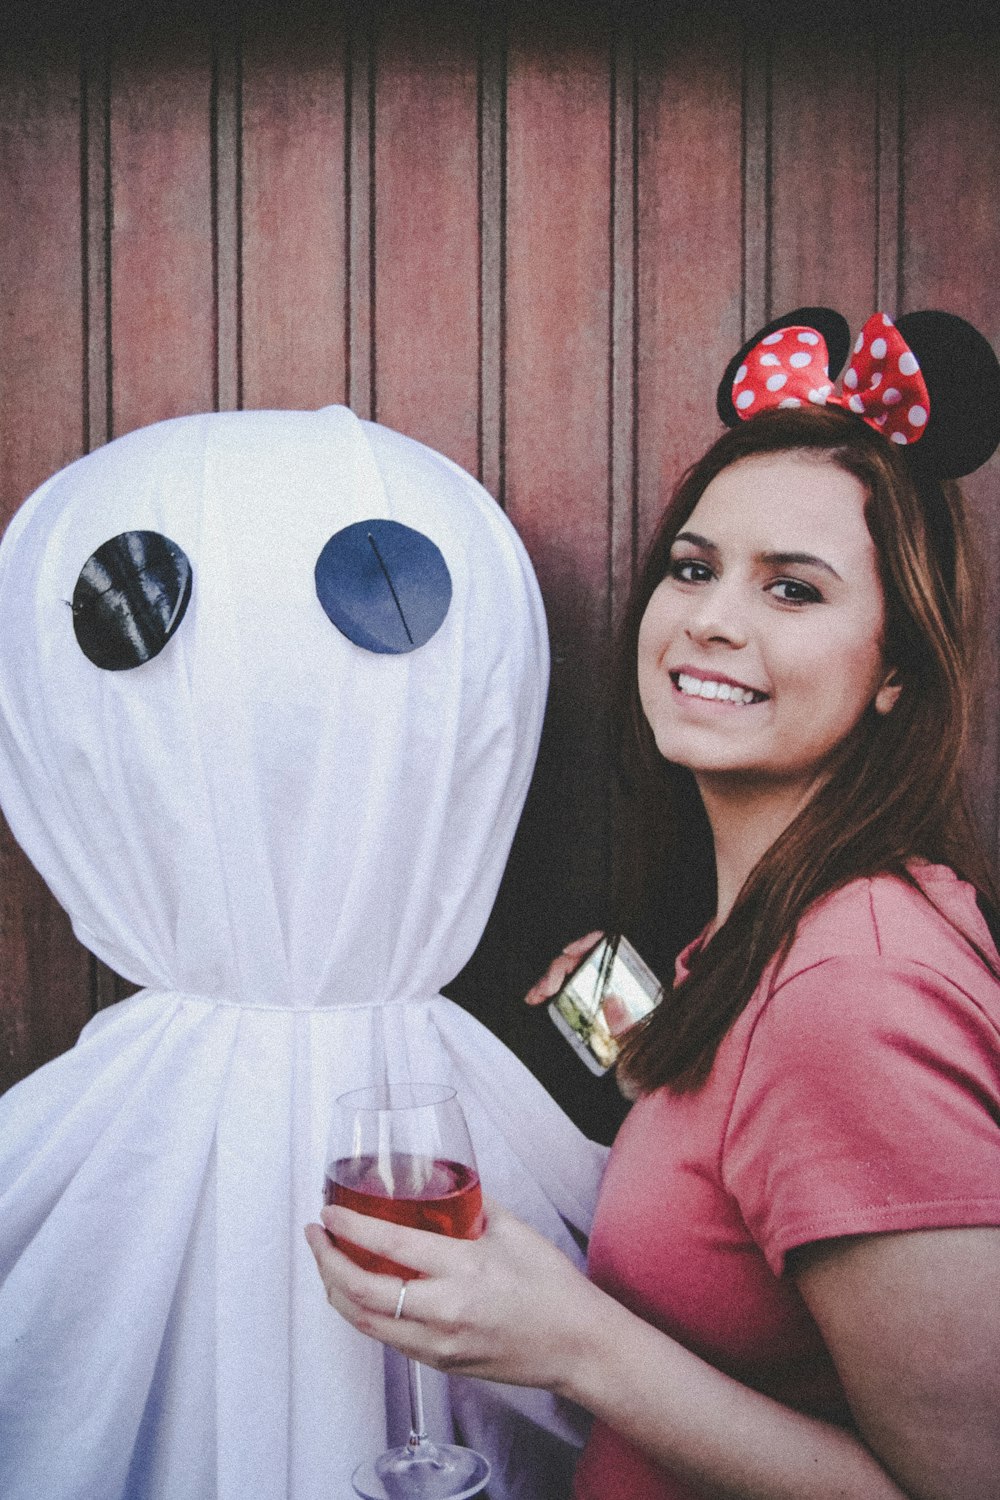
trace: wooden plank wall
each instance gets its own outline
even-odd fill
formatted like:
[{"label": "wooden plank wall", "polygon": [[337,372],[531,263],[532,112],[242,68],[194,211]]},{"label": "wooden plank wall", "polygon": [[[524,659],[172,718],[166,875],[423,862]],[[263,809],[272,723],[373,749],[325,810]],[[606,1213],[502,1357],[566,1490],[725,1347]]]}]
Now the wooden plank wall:
[{"label": "wooden plank wall", "polygon": [[[715,433],[714,387],[732,349],[773,312],[807,301],[831,302],[857,326],[873,310],[941,305],[969,316],[1000,346],[996,164],[1000,157],[1000,26],[965,7],[950,25],[917,8],[897,24],[872,16],[894,8],[518,3],[329,4],[296,0],[266,12],[230,3],[213,13],[140,3],[102,15],[92,6],[33,7],[4,33],[0,70],[0,522],[50,472],[109,438],[159,418],[210,408],[309,407],[340,401],[439,448],[480,476],[523,533],[549,608],[554,676],[543,753],[515,854],[487,939],[455,992],[519,1049],[576,1116],[600,1134],[614,1110],[539,1015],[523,1016],[514,1001],[547,954],[601,915],[610,857],[605,670],[613,624],[671,480]],[[71,1044],[86,1017],[124,989],[75,944],[67,924],[5,831],[0,847],[0,1087]],[[992,847],[998,846],[997,659],[989,657],[973,776],[978,814]],[[970,485],[991,579],[1000,555],[996,459]],[[994,638],[1000,602],[992,587],[987,623]]]}]

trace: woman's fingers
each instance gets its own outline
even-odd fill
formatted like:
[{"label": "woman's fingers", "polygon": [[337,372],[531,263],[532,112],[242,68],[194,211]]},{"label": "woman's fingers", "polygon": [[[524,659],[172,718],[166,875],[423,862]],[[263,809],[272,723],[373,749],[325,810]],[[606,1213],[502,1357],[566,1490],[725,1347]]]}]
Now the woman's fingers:
[{"label": "woman's fingers", "polygon": [[405,1354],[417,1357],[423,1352],[421,1334],[412,1320],[407,1323],[407,1316],[413,1314],[413,1290],[420,1278],[405,1282],[406,1292],[400,1317],[395,1316],[404,1282],[400,1277],[367,1272],[358,1267],[333,1244],[327,1231],[319,1223],[306,1226],[305,1237],[312,1250],[331,1307],[361,1332],[382,1342],[391,1344]]},{"label": "woman's fingers", "polygon": [[567,944],[558,956],[551,963],[543,976],[528,992],[524,998],[527,1005],[536,1005],[543,1003],[556,994],[568,977],[603,935],[600,931],[594,931]]},{"label": "woman's fingers", "polygon": [[[444,1370],[517,1384],[548,1386],[561,1378],[565,1354],[579,1345],[578,1320],[586,1316],[590,1283],[555,1246],[496,1204],[487,1204],[487,1229],[478,1241],[452,1239],[378,1221],[337,1208],[322,1211],[326,1229],[315,1223],[305,1230],[332,1306],[361,1332],[392,1345],[406,1355]],[[400,1277],[363,1271],[336,1248],[329,1231],[420,1270],[408,1281],[399,1318],[395,1317],[403,1281]]]},{"label": "woman's fingers", "polygon": [[445,1273],[461,1263],[465,1241],[441,1234],[397,1224],[339,1206],[330,1206],[323,1209],[320,1216],[324,1226],[336,1240],[343,1240],[411,1269],[414,1275]]}]

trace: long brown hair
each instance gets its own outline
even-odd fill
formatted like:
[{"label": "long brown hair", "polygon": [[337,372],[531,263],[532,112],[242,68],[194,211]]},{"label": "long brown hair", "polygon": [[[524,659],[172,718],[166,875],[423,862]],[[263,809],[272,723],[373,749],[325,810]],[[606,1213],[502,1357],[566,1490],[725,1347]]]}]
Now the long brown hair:
[{"label": "long brown hair", "polygon": [[715,869],[703,843],[711,835],[704,815],[691,817],[699,800],[691,773],[660,758],[639,700],[636,668],[639,625],[650,598],[666,572],[671,545],[712,479],[735,463],[753,456],[800,451],[835,465],[858,479],[866,493],[865,517],[877,554],[885,610],[884,655],[903,687],[893,710],[881,716],[871,706],[836,752],[827,779],[753,869],[726,922],[697,956],[689,975],[625,1041],[619,1069],[642,1092],[667,1084],[681,1092],[705,1080],[724,1034],[749,1001],[771,959],[787,952],[803,914],[820,898],[859,877],[890,873],[916,887],[909,865],[915,858],[946,863],[994,904],[997,892],[966,812],[961,776],[971,711],[978,591],[959,490],[928,477],[879,434],[843,411],[816,409],[784,409],[758,416],[723,435],[681,479],[667,507],[630,600],[621,634],[619,721],[622,727],[623,838],[617,924],[626,927],[663,849],[688,863],[704,903]]}]

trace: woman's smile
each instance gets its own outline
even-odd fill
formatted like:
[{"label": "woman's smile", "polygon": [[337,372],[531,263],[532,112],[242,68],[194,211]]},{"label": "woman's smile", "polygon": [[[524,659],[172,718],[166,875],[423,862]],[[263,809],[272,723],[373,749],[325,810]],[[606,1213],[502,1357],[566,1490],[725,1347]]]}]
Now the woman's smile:
[{"label": "woman's smile", "polygon": [[748,706],[764,702],[767,694],[727,677],[701,672],[689,666],[670,670],[669,674],[677,690],[682,697],[719,704],[730,704],[734,706]]},{"label": "woman's smile", "polygon": [[884,606],[874,547],[864,517],[865,495],[861,482],[828,460],[799,452],[743,459],[712,480],[673,543],[667,573],[653,594],[639,629],[638,676],[641,701],[661,755],[693,770],[700,783],[719,777],[788,782],[790,788],[809,788],[867,710],[889,711],[899,691],[883,658]]}]

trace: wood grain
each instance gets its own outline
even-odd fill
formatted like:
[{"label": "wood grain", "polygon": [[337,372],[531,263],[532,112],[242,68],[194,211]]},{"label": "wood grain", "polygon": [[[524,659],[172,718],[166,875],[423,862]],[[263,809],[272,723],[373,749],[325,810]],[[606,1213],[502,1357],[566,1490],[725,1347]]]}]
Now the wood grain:
[{"label": "wood grain", "polygon": [[[967,315],[1000,346],[996,164],[1000,156],[1000,17],[977,8],[951,20],[926,6],[896,13],[778,7],[620,4],[610,0],[477,1],[291,0],[283,7],[218,0],[205,16],[188,0],[137,0],[131,8],[35,4],[0,52],[0,520],[50,472],[117,433],[177,413],[219,407],[311,407],[339,400],[438,447],[480,476],[522,532],[543,588],[552,639],[552,689],[539,768],[491,926],[455,992],[519,1050],[587,1128],[607,1134],[613,1120],[544,1018],[519,1012],[516,998],[556,946],[602,917],[611,866],[609,729],[605,680],[614,628],[638,561],[679,472],[716,436],[715,385],[744,332],[799,301],[830,301],[855,325],[872,311],[939,305]],[[125,987],[74,943],[65,920],[7,836],[0,843],[0,1033],[5,1084],[67,1046],[93,1006],[114,1001]],[[976,809],[994,855],[1000,850],[1000,536],[997,459],[969,483],[989,586],[982,699],[971,760]]]}]

